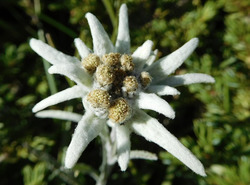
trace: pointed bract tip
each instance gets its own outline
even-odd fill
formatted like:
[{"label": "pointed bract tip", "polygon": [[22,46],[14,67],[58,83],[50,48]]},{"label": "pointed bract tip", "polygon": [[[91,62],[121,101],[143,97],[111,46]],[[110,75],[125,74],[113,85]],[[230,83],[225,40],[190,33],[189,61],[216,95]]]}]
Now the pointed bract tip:
[{"label": "pointed bract tip", "polygon": [[207,176],[205,172],[203,165],[202,168],[200,172],[196,174],[202,175],[200,176],[206,177]]},{"label": "pointed bract tip", "polygon": [[186,43],[189,44],[191,48],[193,48],[194,51],[195,49],[198,45],[199,41],[199,39],[195,37],[196,38],[193,38]]},{"label": "pointed bract tip", "polygon": [[204,167],[202,163],[197,159],[198,161],[199,162],[195,164],[197,165],[195,165],[191,168],[189,167],[192,171],[201,176],[205,177],[208,175],[206,175]]},{"label": "pointed bract tip", "polygon": [[210,78],[211,76],[210,83],[215,83],[216,81],[211,75]]},{"label": "pointed bract tip", "polygon": [[[203,83],[215,83],[215,79],[211,76],[206,74],[200,74],[203,75]],[[202,78],[201,77],[201,79],[202,79]]]},{"label": "pointed bract tip", "polygon": [[36,105],[32,108],[32,112],[34,113],[38,112]]},{"label": "pointed bract tip", "polygon": [[127,161],[126,161],[123,159],[119,158],[118,161],[118,163],[120,167],[121,171],[126,171],[126,170],[128,166]]},{"label": "pointed bract tip", "polygon": [[89,12],[85,14],[85,18],[87,18],[87,19],[95,17],[92,13]]},{"label": "pointed bract tip", "polygon": [[34,41],[36,39],[32,38],[29,40],[29,44],[31,45]]},{"label": "pointed bract tip", "polygon": [[35,45],[36,45],[39,40],[35,39],[36,38],[31,38],[29,42],[30,47],[34,50]]},{"label": "pointed bract tip", "polygon": [[120,166],[121,171],[124,171],[122,172],[126,171],[127,167],[123,166]]},{"label": "pointed bract tip", "polygon": [[121,11],[123,9],[127,9],[127,5],[125,3],[121,5],[120,10]]},{"label": "pointed bract tip", "polygon": [[170,120],[171,119],[174,119],[175,117],[175,113],[174,111],[170,114],[172,115],[169,115]]},{"label": "pointed bract tip", "polygon": [[31,38],[29,42],[32,43],[30,42],[38,41],[38,39],[32,38]]},{"label": "pointed bract tip", "polygon": [[148,40],[145,42],[144,42],[143,46],[144,44],[149,46],[152,47],[154,43],[153,42],[152,40]]},{"label": "pointed bract tip", "polygon": [[199,42],[199,39],[196,37],[195,37],[190,40],[190,41],[194,42],[197,46]]},{"label": "pointed bract tip", "polygon": [[207,174],[204,172],[203,174],[199,174],[202,175],[200,176],[207,177]]},{"label": "pointed bract tip", "polygon": [[75,43],[79,41],[81,41],[81,39],[79,38],[75,38],[74,40],[74,44]]}]

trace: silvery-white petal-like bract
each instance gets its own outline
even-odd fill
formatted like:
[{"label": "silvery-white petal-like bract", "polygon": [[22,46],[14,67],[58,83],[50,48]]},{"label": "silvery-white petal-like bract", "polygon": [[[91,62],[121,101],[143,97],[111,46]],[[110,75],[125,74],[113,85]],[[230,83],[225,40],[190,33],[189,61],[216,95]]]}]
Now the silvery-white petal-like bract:
[{"label": "silvery-white petal-like bract", "polygon": [[[75,165],[82,153],[90,142],[99,135],[101,135],[105,127],[109,126],[114,133],[113,145],[116,150],[116,159],[122,171],[126,170],[130,159],[137,158],[153,160],[158,159],[155,155],[149,152],[143,151],[130,151],[130,133],[134,132],[143,137],[148,141],[153,142],[172,154],[197,174],[206,176],[203,166],[199,160],[183,145],[161,124],[142,110],[145,109],[155,111],[171,119],[175,118],[175,113],[169,104],[159,96],[168,95],[177,95],[181,93],[174,87],[182,85],[187,85],[195,83],[214,83],[214,78],[205,74],[194,73],[174,76],[170,76],[191,54],[198,45],[198,39],[194,38],[172,53],[154,62],[158,50],[152,51],[153,42],[149,40],[146,41],[132,53],[130,50],[130,42],[127,7],[124,3],[120,8],[118,34],[115,45],[114,46],[98,19],[91,13],[86,14],[93,40],[93,51],[86,46],[83,41],[78,38],[74,40],[75,45],[79,53],[81,60],[58,51],[40,40],[32,39],[30,41],[31,48],[42,57],[52,64],[49,70],[50,73],[63,75],[74,81],[76,85],[53,95],[36,104],[33,110],[38,117],[49,118],[56,118],[78,122],[70,144],[66,152],[65,163],[65,168],[71,168]],[[78,114],[62,111],[56,111],[50,110],[40,111],[50,106],[76,98],[81,98],[85,109],[85,113],[82,117]]]},{"label": "silvery-white petal-like bract", "polygon": [[127,167],[129,161],[130,149],[130,132],[129,128],[124,125],[117,125],[115,126],[116,132],[117,149],[118,163],[120,166],[122,171],[125,171]]}]

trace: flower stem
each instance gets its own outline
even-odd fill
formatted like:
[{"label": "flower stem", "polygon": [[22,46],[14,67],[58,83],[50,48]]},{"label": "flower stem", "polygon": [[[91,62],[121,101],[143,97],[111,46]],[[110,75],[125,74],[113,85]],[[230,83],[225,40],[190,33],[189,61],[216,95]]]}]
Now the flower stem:
[{"label": "flower stem", "polygon": [[59,30],[63,32],[68,35],[68,36],[72,38],[76,38],[78,36],[77,33],[70,29],[54,19],[46,15],[41,13],[40,15],[39,13],[39,19],[40,19],[45,22],[49,24]]},{"label": "flower stem", "polygon": [[100,167],[100,174],[98,179],[97,180],[96,185],[106,185],[108,178],[111,172],[113,167],[116,160],[116,158],[114,154],[114,145],[111,140],[108,128],[105,125],[105,127],[100,135],[102,144],[102,150],[103,154],[102,159],[102,163]]},{"label": "flower stem", "polygon": [[114,11],[111,4],[110,0],[102,0],[103,3],[108,13],[111,20],[111,21],[113,28],[115,28],[117,24],[117,19],[115,15]]},{"label": "flower stem", "polygon": [[[41,7],[40,0],[34,0],[34,6],[35,16],[37,20],[37,25],[40,29],[38,31],[38,39],[44,41],[45,43],[45,38],[43,29],[41,28],[41,24],[39,20],[39,18],[38,18],[41,13]],[[43,63],[47,79],[49,87],[51,94],[55,94],[57,91],[57,89],[54,77],[50,74],[48,73],[48,69],[50,66],[50,65],[47,61],[43,59]]]},{"label": "flower stem", "polygon": [[[55,81],[54,76],[48,73],[48,70],[51,65],[45,60],[43,59],[44,70],[45,70],[48,83],[51,94],[55,94],[57,91],[57,89]],[[38,36],[39,40],[45,41],[44,33],[43,30],[39,30],[38,32]]]},{"label": "flower stem", "polygon": [[113,32],[111,37],[111,41],[114,43],[117,33],[118,29],[117,23],[118,23],[116,15],[115,17],[115,12],[112,5],[111,4],[110,0],[102,0],[103,3],[107,11],[111,21],[113,28]]}]

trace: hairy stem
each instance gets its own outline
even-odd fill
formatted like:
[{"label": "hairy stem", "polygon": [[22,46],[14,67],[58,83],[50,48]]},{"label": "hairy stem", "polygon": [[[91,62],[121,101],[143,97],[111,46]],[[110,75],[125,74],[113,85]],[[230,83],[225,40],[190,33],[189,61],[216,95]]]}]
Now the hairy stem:
[{"label": "hairy stem", "polygon": [[100,174],[98,179],[96,183],[96,185],[106,185],[108,178],[111,172],[113,167],[116,160],[116,158],[114,154],[114,145],[111,140],[108,128],[107,129],[107,125],[103,130],[100,136],[101,136],[102,146],[103,157],[102,158],[102,163],[100,167]]}]

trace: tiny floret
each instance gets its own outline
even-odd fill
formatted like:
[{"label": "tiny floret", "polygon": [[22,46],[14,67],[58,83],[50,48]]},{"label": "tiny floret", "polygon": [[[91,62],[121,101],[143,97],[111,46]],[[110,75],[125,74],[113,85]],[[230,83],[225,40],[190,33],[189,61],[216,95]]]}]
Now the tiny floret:
[{"label": "tiny floret", "polygon": [[142,85],[144,88],[148,86],[149,86],[150,82],[151,84],[152,78],[148,72],[144,71],[142,72],[141,72],[140,76],[140,80]]},{"label": "tiny floret", "polygon": [[134,70],[134,62],[133,64],[132,57],[130,55],[124,54],[123,54],[120,59],[121,64],[121,68],[122,70],[130,72]]},{"label": "tiny floret", "polygon": [[94,108],[102,108],[107,109],[110,105],[110,96],[108,92],[104,90],[98,89],[91,91],[87,96],[87,100],[91,105]]},{"label": "tiny floret", "polygon": [[120,61],[119,62],[121,54],[119,53],[108,53],[110,54],[106,54],[102,56],[102,62],[107,65],[114,66],[118,65]]},{"label": "tiny floret", "polygon": [[103,64],[101,66],[100,64],[97,68],[95,78],[96,76],[96,80],[101,86],[105,86],[111,84],[112,84],[115,79],[115,75],[113,67]]},{"label": "tiny floret", "polygon": [[127,92],[135,92],[137,90],[139,85],[135,76],[126,76],[123,81],[123,86]]},{"label": "tiny floret", "polygon": [[94,73],[96,69],[100,64],[101,62],[100,63],[100,59],[97,55],[93,54],[90,54],[82,60],[82,65],[88,72],[92,74],[93,73]]},{"label": "tiny floret", "polygon": [[111,103],[111,105],[109,109],[109,118],[112,122],[121,124],[122,123],[123,123],[128,119],[131,117],[131,108],[128,102],[123,98],[119,98],[115,100]]}]

